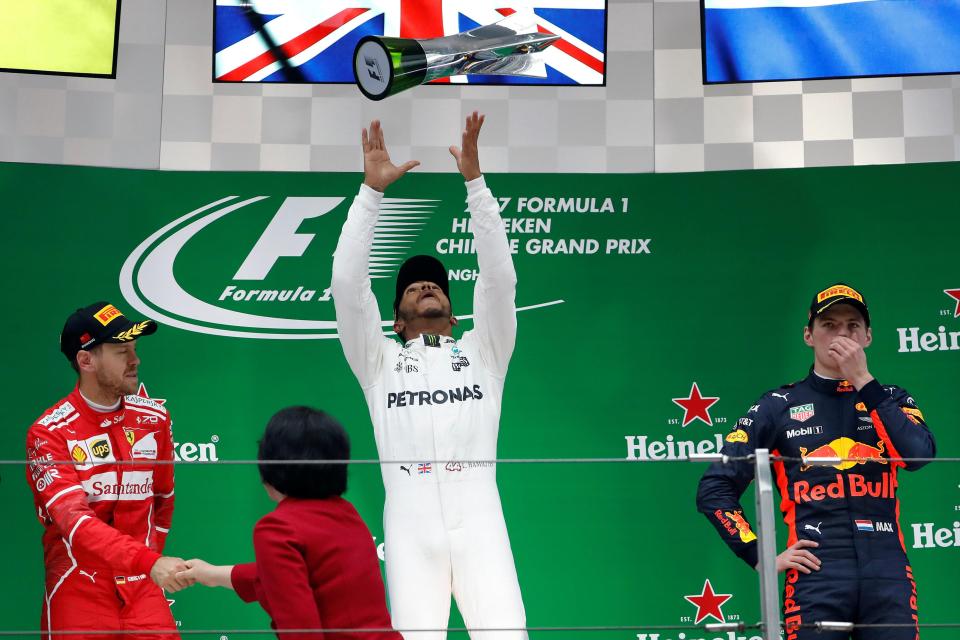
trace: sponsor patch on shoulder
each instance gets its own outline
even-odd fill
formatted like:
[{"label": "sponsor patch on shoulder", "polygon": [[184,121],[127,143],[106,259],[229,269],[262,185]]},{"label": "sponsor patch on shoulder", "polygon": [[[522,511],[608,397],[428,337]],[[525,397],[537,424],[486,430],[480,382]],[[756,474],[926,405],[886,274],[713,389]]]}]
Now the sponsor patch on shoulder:
[{"label": "sponsor patch on shoulder", "polygon": [[729,433],[725,438],[726,441],[732,443],[748,443],[748,434],[744,430],[737,428],[737,429]]},{"label": "sponsor patch on shoulder", "polygon": [[53,423],[61,421],[62,419],[75,412],[75,409],[71,403],[67,401],[55,409],[48,415],[37,421],[42,426],[48,426]]},{"label": "sponsor patch on shoulder", "polygon": [[917,408],[901,407],[901,409],[913,422],[917,423],[917,419],[924,420],[924,417],[921,411]]}]

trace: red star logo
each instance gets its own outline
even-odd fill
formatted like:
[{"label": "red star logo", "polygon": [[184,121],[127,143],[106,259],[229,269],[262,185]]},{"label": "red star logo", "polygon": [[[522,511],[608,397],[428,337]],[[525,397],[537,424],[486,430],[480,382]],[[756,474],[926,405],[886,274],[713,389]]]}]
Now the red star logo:
[{"label": "red star logo", "polygon": [[949,296],[956,301],[956,306],[954,312],[954,318],[960,317],[960,289],[947,289],[943,292]]},{"label": "red star logo", "polygon": [[707,617],[713,617],[719,622],[726,622],[721,609],[723,604],[732,597],[732,594],[716,594],[708,578],[706,579],[700,595],[687,595],[683,597],[697,608],[697,612],[696,619],[694,624],[698,624]]},{"label": "red star logo", "polygon": [[712,420],[709,413],[709,408],[719,400],[719,397],[703,397],[696,382],[693,382],[689,396],[685,398],[672,398],[673,402],[685,410],[682,426],[683,427],[698,419],[712,427]]},{"label": "red star logo", "polygon": [[167,399],[153,398],[149,395],[144,383],[140,382],[136,396],[137,395],[144,398],[150,399],[159,404],[162,405],[166,402]]}]

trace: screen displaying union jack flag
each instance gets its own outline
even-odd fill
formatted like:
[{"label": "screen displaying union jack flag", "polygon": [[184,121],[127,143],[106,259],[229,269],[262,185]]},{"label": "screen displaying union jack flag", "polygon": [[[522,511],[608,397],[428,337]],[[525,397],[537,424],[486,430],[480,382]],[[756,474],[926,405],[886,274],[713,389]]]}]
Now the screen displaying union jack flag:
[{"label": "screen displaying union jack flag", "polygon": [[435,82],[489,84],[605,85],[606,0],[216,0],[214,26],[214,80],[221,82],[354,83],[353,54],[358,40],[369,35],[424,39],[450,35],[497,22],[518,11],[532,12],[539,31],[557,35],[561,38],[539,55],[546,67],[546,77],[476,75],[445,78]]}]

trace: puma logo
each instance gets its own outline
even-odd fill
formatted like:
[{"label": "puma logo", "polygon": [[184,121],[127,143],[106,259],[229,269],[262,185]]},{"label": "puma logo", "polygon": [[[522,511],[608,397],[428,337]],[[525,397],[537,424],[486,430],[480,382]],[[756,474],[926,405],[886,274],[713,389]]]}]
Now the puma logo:
[{"label": "puma logo", "polygon": [[778,397],[782,399],[786,402],[788,401],[788,397],[789,393],[785,394],[772,393],[771,395],[774,397]]},{"label": "puma logo", "polygon": [[405,470],[409,477],[411,473],[411,469],[412,465],[406,466],[401,465],[400,467],[404,472]]},{"label": "puma logo", "polygon": [[95,583],[95,576],[97,572],[96,571],[92,574],[88,573],[83,570],[79,570],[79,574],[87,577],[90,579],[92,583]]},{"label": "puma logo", "polygon": [[816,531],[817,535],[822,535],[820,529],[821,524],[822,526],[822,521],[817,523],[819,524],[815,528],[814,526],[809,524],[805,524],[804,528],[805,530],[809,530]]}]

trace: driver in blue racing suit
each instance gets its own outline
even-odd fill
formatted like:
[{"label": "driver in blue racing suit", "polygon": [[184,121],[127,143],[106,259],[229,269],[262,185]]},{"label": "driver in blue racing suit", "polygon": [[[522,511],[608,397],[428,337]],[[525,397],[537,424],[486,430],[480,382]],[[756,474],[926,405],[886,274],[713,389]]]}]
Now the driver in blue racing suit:
[{"label": "driver in blue racing suit", "polygon": [[[781,509],[788,531],[787,549],[777,557],[777,570],[786,572],[783,612],[787,639],[841,640],[849,637],[846,631],[819,632],[808,625],[815,622],[838,621],[865,624],[896,624],[900,627],[855,629],[853,638],[875,640],[912,640],[919,639],[916,584],[906,554],[896,493],[899,469],[914,471],[926,463],[895,459],[935,457],[935,440],[913,398],[902,387],[881,385],[868,371],[864,350],[871,342],[870,316],[862,293],[840,282],[815,294],[803,340],[814,350],[814,364],[807,378],[763,394],[727,436],[722,453],[734,457],[750,456],[759,447],[789,458],[848,458],[835,464],[806,464],[793,460],[774,461],[773,468],[781,498]],[[752,461],[737,461],[713,464],[702,477],[697,496],[697,508],[710,520],[730,548],[752,568],[758,564],[757,538],[743,514],[740,498],[755,475]]]}]

